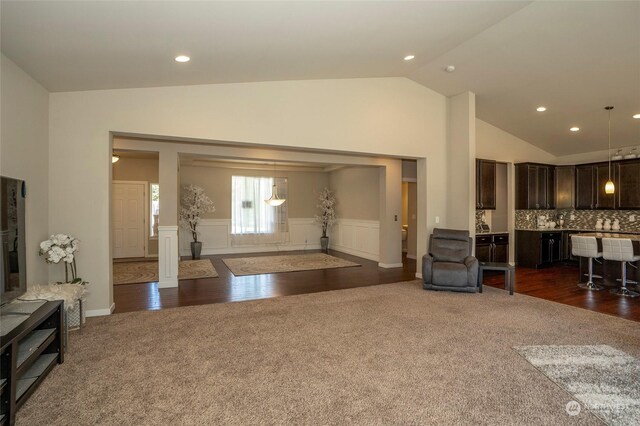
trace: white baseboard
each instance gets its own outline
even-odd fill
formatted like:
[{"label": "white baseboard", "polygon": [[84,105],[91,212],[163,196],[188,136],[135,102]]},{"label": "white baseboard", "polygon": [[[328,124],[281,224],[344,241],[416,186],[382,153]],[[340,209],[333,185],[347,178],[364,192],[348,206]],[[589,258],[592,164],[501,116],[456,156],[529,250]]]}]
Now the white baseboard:
[{"label": "white baseboard", "polygon": [[386,264],[384,263],[378,263],[378,266],[384,268],[398,268],[403,267],[403,264],[401,263]]},{"label": "white baseboard", "polygon": [[379,256],[374,254],[365,252],[335,244],[331,244],[331,240],[330,239],[329,249],[338,251],[344,253],[353,255],[359,257],[374,261],[379,261]]},{"label": "white baseboard", "polygon": [[115,303],[112,303],[109,309],[104,309],[88,310],[84,313],[86,317],[93,317],[111,315],[115,309]]},{"label": "white baseboard", "polygon": [[176,279],[174,280],[160,280],[158,283],[158,288],[173,288],[178,287],[178,280]]},{"label": "white baseboard", "polygon": [[406,257],[410,259],[416,260],[417,259],[416,255],[410,255],[408,253]]},{"label": "white baseboard", "polygon": [[417,276],[415,277],[421,279],[423,278],[422,273],[420,273],[416,272],[415,276]]}]

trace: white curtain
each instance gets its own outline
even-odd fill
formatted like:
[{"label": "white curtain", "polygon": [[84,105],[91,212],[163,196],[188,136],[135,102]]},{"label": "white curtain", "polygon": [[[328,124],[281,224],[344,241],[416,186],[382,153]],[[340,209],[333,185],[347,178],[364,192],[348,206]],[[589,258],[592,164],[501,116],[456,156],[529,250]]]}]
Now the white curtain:
[{"label": "white curtain", "polygon": [[[271,197],[274,178],[262,177],[232,176],[232,219],[231,240],[232,246],[247,245],[280,244],[288,241],[288,234],[287,230],[288,216],[287,202],[277,208],[269,205],[264,201]],[[287,198],[287,178],[277,178],[276,182],[279,198]]]}]

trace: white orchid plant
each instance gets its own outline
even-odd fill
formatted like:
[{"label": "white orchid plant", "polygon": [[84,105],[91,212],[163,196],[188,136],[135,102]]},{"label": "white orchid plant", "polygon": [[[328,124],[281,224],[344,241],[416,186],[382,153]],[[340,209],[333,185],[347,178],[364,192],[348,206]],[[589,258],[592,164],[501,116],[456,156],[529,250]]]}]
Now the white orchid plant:
[{"label": "white orchid plant", "polygon": [[215,212],[215,208],[213,202],[204,192],[202,187],[191,184],[184,187],[182,196],[180,214],[180,225],[191,233],[193,238],[194,242],[198,242],[198,234],[197,227],[201,220],[203,214]]},{"label": "white orchid plant", "polygon": [[319,204],[317,206],[321,214],[315,215],[314,219],[322,228],[322,237],[327,237],[327,231],[336,221],[335,205],[336,201],[334,193],[330,189],[325,187],[318,195]]},{"label": "white orchid plant", "polygon": [[[72,236],[64,234],[56,234],[50,236],[50,238],[40,243],[39,255],[43,257],[47,263],[60,264],[58,263],[63,262],[65,269],[65,283],[80,284],[88,284],[77,275],[76,254],[78,250],[79,240]],[[69,270],[71,273],[71,282],[69,279]]]}]

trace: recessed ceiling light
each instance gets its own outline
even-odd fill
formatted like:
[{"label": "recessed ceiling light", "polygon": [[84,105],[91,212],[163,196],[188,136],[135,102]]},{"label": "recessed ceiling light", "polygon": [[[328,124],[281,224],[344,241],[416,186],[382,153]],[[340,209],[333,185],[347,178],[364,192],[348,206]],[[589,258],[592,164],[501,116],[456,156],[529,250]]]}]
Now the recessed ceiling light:
[{"label": "recessed ceiling light", "polygon": [[409,61],[415,58],[415,55],[408,55],[404,57],[405,62],[406,61]]},{"label": "recessed ceiling light", "polygon": [[578,127],[571,127],[569,130],[573,132],[576,132],[580,130],[580,128]]},{"label": "recessed ceiling light", "polygon": [[445,70],[450,73],[454,72],[456,68],[454,65],[450,65],[446,67]]},{"label": "recessed ceiling light", "polygon": [[633,118],[636,119],[640,119],[640,113],[638,114],[633,115]]},{"label": "recessed ceiling light", "polygon": [[190,61],[190,57],[184,55],[180,55],[174,58],[176,62],[184,63]]},{"label": "recessed ceiling light", "polygon": [[541,107],[537,107],[536,109],[538,112],[542,112],[546,111],[547,108],[543,106],[539,106]]}]

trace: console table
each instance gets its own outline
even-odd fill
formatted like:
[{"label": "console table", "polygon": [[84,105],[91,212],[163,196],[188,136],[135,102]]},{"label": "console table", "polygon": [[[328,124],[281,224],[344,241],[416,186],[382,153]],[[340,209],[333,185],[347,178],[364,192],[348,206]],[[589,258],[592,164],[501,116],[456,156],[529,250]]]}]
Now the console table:
[{"label": "console table", "polygon": [[3,315],[6,320],[9,316],[22,315],[27,315],[27,319],[0,337],[0,425],[14,425],[16,412],[26,401],[56,364],[61,364],[64,360],[63,331],[63,317],[64,313],[62,301],[47,301],[31,313],[20,312],[20,304],[13,304],[3,307]]}]

